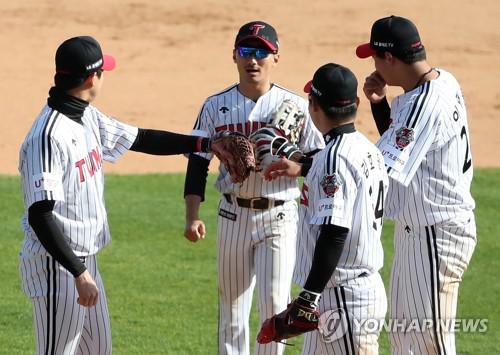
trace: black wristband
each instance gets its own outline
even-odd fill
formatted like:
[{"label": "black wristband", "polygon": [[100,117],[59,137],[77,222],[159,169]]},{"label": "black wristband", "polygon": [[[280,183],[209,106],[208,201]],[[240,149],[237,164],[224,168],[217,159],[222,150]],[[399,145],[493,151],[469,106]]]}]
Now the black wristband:
[{"label": "black wristband", "polygon": [[376,125],[380,135],[382,135],[389,127],[391,122],[390,115],[390,108],[386,96],[378,103],[370,103],[372,114],[374,118]]}]

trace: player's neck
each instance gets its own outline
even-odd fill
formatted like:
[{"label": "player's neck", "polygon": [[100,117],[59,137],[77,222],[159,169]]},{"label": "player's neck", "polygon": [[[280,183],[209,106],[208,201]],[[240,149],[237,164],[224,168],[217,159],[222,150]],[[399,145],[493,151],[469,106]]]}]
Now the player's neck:
[{"label": "player's neck", "polygon": [[435,79],[439,75],[425,60],[423,61],[417,62],[411,65],[404,66],[402,69],[404,73],[401,75],[402,81],[398,84],[404,89],[405,93],[413,90],[427,81]]},{"label": "player's neck", "polygon": [[333,119],[326,117],[328,116],[323,116],[321,120],[321,127],[317,127],[324,136],[326,134],[335,128],[345,125],[349,124],[354,123],[355,119],[356,118],[352,117],[345,119]]},{"label": "player's neck", "polygon": [[69,95],[73,96],[90,103],[91,102],[92,102],[94,98],[90,91],[91,90],[87,90],[73,89],[75,90],[71,90],[67,91],[68,95]]},{"label": "player's neck", "polygon": [[240,82],[238,86],[239,92],[244,96],[254,101],[258,101],[258,98],[262,96],[270,90],[272,85],[270,81],[266,81],[261,83],[250,83]]}]

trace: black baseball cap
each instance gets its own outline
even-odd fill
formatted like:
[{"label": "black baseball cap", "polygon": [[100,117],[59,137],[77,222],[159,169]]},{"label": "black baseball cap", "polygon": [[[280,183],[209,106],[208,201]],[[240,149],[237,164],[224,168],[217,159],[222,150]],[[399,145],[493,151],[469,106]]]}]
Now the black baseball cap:
[{"label": "black baseball cap", "polygon": [[235,40],[235,48],[242,42],[249,39],[257,39],[264,43],[268,48],[274,52],[278,52],[279,44],[277,34],[275,29],[270,25],[262,21],[252,21],[242,26],[239,30]]},{"label": "black baseball cap", "polygon": [[86,77],[90,74],[100,70],[107,71],[113,70],[116,65],[114,57],[110,55],[103,55],[100,45],[95,39],[89,36],[77,36],[69,39],[63,42],[58,48],[55,55],[56,73],[64,76],[66,75],[79,78]]},{"label": "black baseball cap", "polygon": [[399,58],[402,58],[411,54],[424,50],[417,28],[411,21],[405,18],[392,15],[378,20],[373,25],[371,31],[370,42],[358,46],[356,50],[356,55],[360,58],[367,58],[372,56],[378,51],[387,51]]},{"label": "black baseball cap", "polygon": [[357,100],[357,87],[358,83],[356,77],[350,69],[341,65],[333,63],[329,63],[318,68],[314,74],[313,79],[306,84],[303,91],[314,96],[325,106],[332,109],[331,112],[342,113],[347,113],[352,112]]}]

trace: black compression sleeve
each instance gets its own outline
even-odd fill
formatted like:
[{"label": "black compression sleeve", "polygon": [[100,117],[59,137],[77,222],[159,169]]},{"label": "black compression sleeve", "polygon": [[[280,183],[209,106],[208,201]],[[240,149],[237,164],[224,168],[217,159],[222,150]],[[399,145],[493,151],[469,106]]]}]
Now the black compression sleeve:
[{"label": "black compression sleeve", "polygon": [[301,169],[301,176],[305,177],[310,169],[312,165],[313,159],[312,157],[302,156],[299,160],[299,164],[300,162],[302,166]]},{"label": "black compression sleeve", "polygon": [[201,151],[207,151],[209,139],[196,136],[186,135],[165,131],[139,128],[137,136],[130,149],[130,150],[154,155],[169,155],[189,153]]},{"label": "black compression sleeve", "polygon": [[344,246],[345,241],[347,237],[348,229],[334,225],[322,225],[320,235],[316,243],[315,248],[312,266],[303,289],[318,293],[322,293],[333,273],[340,259]]},{"label": "black compression sleeve", "polygon": [[380,135],[382,135],[389,127],[391,122],[390,115],[390,107],[385,96],[382,101],[376,104],[370,102],[372,114],[376,123],[376,125]]},{"label": "black compression sleeve", "polygon": [[61,230],[55,222],[52,211],[54,206],[54,201],[49,201],[45,200],[34,203],[28,210],[28,221],[43,246],[49,254],[75,277],[83,273],[87,269],[83,263],[74,253],[65,239]]},{"label": "black compression sleeve", "polygon": [[206,159],[194,154],[189,154],[189,160],[188,165],[186,173],[184,191],[184,197],[187,195],[197,195],[201,197],[201,201],[204,201],[204,197],[208,172],[208,169],[210,161]]}]

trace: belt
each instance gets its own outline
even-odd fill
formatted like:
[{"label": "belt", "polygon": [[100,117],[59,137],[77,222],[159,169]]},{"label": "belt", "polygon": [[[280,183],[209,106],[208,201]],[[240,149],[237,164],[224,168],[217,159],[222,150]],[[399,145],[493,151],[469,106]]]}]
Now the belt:
[{"label": "belt", "polygon": [[263,210],[283,205],[286,202],[282,200],[272,200],[264,197],[248,198],[250,199],[237,197],[230,194],[222,194],[228,203],[232,204],[234,199],[239,207],[248,208],[255,210]]}]

